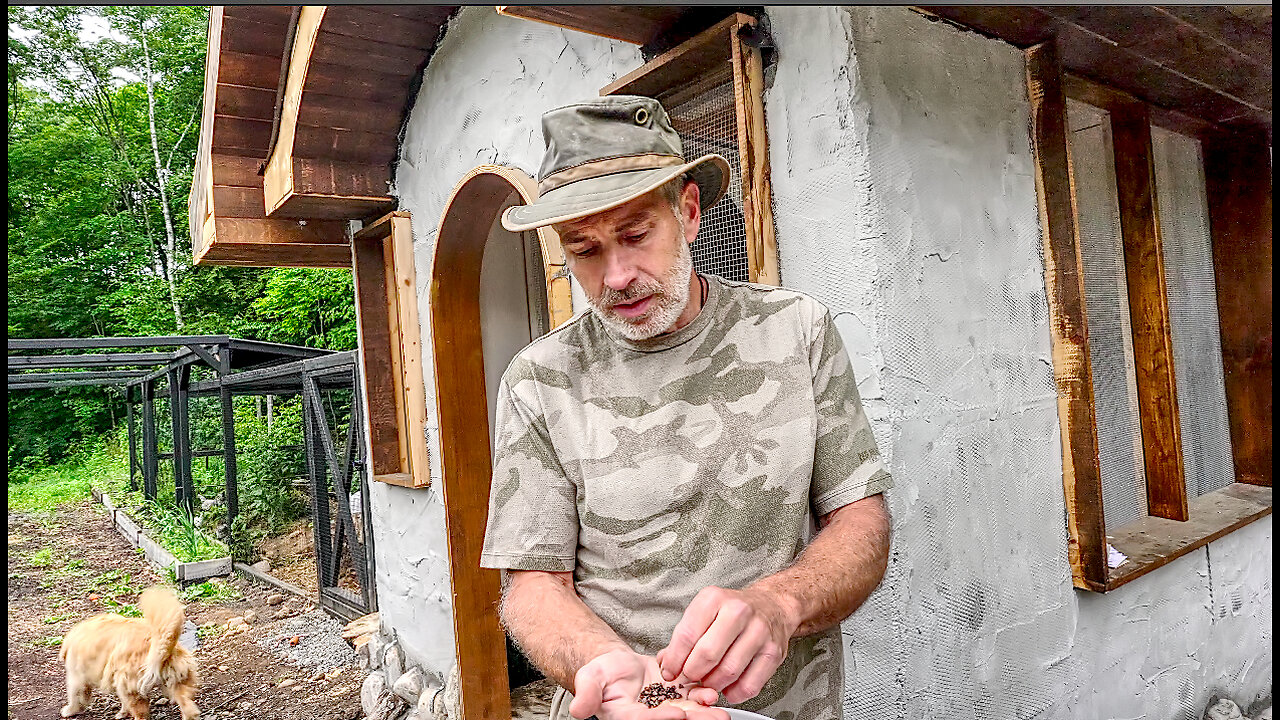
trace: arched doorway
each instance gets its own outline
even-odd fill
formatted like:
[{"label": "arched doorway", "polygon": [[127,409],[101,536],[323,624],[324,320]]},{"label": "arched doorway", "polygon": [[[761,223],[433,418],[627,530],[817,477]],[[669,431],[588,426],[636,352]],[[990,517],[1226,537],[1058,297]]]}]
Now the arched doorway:
[{"label": "arched doorway", "polygon": [[455,642],[461,683],[461,704],[464,720],[487,720],[510,717],[506,640],[498,622],[500,572],[479,568],[488,504],[491,466],[492,416],[497,381],[512,356],[533,338],[561,324],[572,315],[569,283],[558,239],[550,228],[527,233],[509,233],[497,221],[504,208],[532,200],[537,194],[535,181],[519,170],[488,164],[471,170],[455,187],[440,221],[430,283],[430,310],[443,489],[450,559]]}]

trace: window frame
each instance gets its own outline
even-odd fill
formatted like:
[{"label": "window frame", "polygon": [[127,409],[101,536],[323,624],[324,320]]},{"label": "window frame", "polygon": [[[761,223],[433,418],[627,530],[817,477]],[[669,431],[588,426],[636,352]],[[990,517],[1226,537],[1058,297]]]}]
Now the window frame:
[{"label": "window frame", "polygon": [[[1154,107],[1126,93],[1063,72],[1054,40],[1028,47],[1025,54],[1052,341],[1063,450],[1063,472],[1073,584],[1080,589],[1108,592],[1258,519],[1271,514],[1271,407],[1248,399],[1264,386],[1267,399],[1271,394],[1270,355],[1264,372],[1254,372],[1243,385],[1231,379],[1232,369],[1241,366],[1239,349],[1223,343],[1228,412],[1237,482],[1189,501],[1185,482],[1173,370],[1172,349],[1150,137],[1151,123],[1199,139],[1203,150],[1221,332],[1232,323],[1248,317],[1253,338],[1270,349],[1270,312],[1264,322],[1254,316],[1263,309],[1232,293],[1241,275],[1258,296],[1263,271],[1270,288],[1270,262],[1252,268],[1239,257],[1245,249],[1271,245],[1269,143],[1264,139],[1233,135],[1198,119]],[[1067,97],[1109,111],[1114,143],[1116,178],[1132,322],[1149,505],[1148,515],[1109,531],[1105,526],[1081,255],[1066,117]],[[1122,552],[1129,560],[1112,569],[1107,562],[1110,547]],[[1238,156],[1255,157],[1251,163],[1233,162]],[[1236,447],[1238,442],[1249,443],[1246,452]]]},{"label": "window frame", "polygon": [[769,159],[763,100],[763,56],[757,42],[749,43],[743,40],[759,32],[756,19],[743,13],[733,13],[723,20],[602,88],[599,95],[633,94],[653,97],[669,107],[723,82],[732,75],[740,168],[743,192],[742,209],[744,220],[749,282],[776,286],[780,284],[779,263],[772,210]]},{"label": "window frame", "polygon": [[426,417],[425,392],[412,245],[411,217],[407,211],[393,211],[352,234],[352,263],[360,341],[361,368],[364,387],[366,420],[371,452],[372,480],[405,487],[422,488],[430,486],[430,470],[426,442]]}]

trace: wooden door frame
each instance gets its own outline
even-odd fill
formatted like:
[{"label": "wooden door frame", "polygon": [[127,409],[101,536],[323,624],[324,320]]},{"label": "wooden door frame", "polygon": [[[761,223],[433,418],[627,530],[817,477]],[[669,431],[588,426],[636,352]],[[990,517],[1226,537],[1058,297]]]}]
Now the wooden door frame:
[{"label": "wooden door frame", "polygon": [[[492,464],[480,316],[480,278],[484,248],[499,211],[517,196],[526,204],[538,196],[536,182],[518,169],[486,164],[469,171],[456,185],[442,215],[433,252],[429,304],[441,453],[440,457],[452,593],[455,646],[460,680],[461,720],[491,720],[510,717],[510,689],[508,685],[505,635],[499,624],[500,571],[479,567],[487,515]],[[570,288],[558,237],[549,227],[535,231],[542,249],[551,327],[558,326],[571,316]]]}]

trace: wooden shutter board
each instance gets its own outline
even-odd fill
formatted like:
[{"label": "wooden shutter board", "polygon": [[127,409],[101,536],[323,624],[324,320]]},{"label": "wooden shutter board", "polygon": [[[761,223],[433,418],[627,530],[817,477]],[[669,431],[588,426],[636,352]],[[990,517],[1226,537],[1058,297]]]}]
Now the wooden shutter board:
[{"label": "wooden shutter board", "polygon": [[1272,167],[1269,142],[1263,137],[1220,135],[1204,138],[1203,151],[1229,424],[1236,475],[1239,482],[1270,487],[1272,483],[1273,384],[1272,379],[1273,312],[1272,293]]},{"label": "wooden shutter board", "polygon": [[395,391],[390,349],[392,341],[390,322],[385,312],[388,300],[381,239],[370,240],[366,237],[353,240],[353,270],[357,301],[360,306],[361,358],[368,409],[367,427],[371,443],[371,467],[375,479],[385,481],[385,476],[403,474],[399,459],[398,419],[393,398]]},{"label": "wooden shutter board", "polygon": [[1134,102],[1110,109],[1115,161],[1116,184],[1125,261],[1139,411],[1145,461],[1148,510],[1150,515],[1185,522],[1188,511],[1168,300],[1154,177],[1149,118],[1145,103]]},{"label": "wooden shutter board", "polygon": [[1063,452],[1063,477],[1069,537],[1068,552],[1075,587],[1105,592],[1108,574],[1102,492],[1085,304],[1081,255],[1067,141],[1066,111],[1061,69],[1055,44],[1051,41],[1032,46],[1024,52],[1031,114],[1036,183],[1044,254],[1046,291],[1048,298],[1054,370]]},{"label": "wooden shutter board", "polygon": [[715,25],[602,88],[599,95],[632,94],[659,98],[673,89],[695,81],[703,74],[721,64],[729,64],[732,60],[732,51],[727,40],[732,30],[743,24],[754,24],[754,19],[736,12]]}]

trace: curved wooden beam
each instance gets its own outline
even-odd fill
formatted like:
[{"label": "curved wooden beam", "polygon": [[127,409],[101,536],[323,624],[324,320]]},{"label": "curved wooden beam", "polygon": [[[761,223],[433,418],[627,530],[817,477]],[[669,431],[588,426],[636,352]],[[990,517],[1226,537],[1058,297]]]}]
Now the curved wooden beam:
[{"label": "curved wooden beam", "polygon": [[[492,462],[481,331],[480,302],[481,267],[486,241],[501,209],[514,201],[528,203],[537,195],[536,183],[520,170],[486,164],[467,173],[452,191],[439,225],[430,282],[430,316],[433,347],[437,411],[441,438],[441,463],[451,574],[455,639],[461,683],[461,706],[464,720],[486,720],[510,717],[505,637],[499,624],[500,573],[479,566],[487,515]],[[568,278],[562,272],[564,260],[557,235],[550,229],[536,231],[543,255],[552,325],[557,327],[571,316]]]}]

